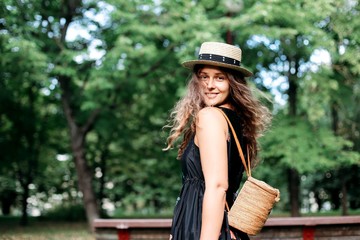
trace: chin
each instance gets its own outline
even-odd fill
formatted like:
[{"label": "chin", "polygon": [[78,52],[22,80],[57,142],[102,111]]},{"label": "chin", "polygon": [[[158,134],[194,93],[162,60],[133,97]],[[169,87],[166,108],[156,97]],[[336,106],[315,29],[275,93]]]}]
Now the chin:
[{"label": "chin", "polygon": [[213,104],[210,103],[205,105],[208,107],[216,107],[220,105],[220,104],[215,103]]},{"label": "chin", "polygon": [[215,106],[217,106],[217,103],[206,103],[206,106],[210,107]]}]

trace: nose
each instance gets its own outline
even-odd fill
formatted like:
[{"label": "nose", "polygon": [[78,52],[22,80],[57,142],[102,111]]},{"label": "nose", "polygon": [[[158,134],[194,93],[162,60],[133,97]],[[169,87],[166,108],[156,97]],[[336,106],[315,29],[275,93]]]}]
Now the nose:
[{"label": "nose", "polygon": [[208,86],[206,87],[210,89],[214,88],[214,78],[212,77],[211,76],[207,82],[206,86]]}]

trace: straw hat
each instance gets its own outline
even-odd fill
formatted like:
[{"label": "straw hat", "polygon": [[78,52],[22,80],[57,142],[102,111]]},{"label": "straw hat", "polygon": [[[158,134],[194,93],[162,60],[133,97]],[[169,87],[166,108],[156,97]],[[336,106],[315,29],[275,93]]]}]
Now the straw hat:
[{"label": "straw hat", "polygon": [[250,71],[245,68],[241,67],[242,52],[240,48],[229,44],[217,42],[205,42],[201,45],[199,53],[198,60],[191,60],[183,62],[182,65],[187,68],[192,69],[195,65],[199,64],[217,66],[232,69],[240,72],[246,77],[253,75]]}]

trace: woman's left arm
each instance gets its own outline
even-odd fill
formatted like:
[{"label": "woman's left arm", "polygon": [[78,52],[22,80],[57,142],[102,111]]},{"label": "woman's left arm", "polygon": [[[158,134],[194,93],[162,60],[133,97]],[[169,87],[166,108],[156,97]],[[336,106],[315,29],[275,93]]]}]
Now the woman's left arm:
[{"label": "woman's left arm", "polygon": [[218,240],[220,233],[223,220],[226,194],[228,183],[227,145],[226,141],[228,132],[227,124],[225,119],[217,109],[211,108],[204,108],[199,112],[197,120],[195,142],[199,147],[202,168],[205,180],[205,189],[202,212],[202,222],[200,240]]}]

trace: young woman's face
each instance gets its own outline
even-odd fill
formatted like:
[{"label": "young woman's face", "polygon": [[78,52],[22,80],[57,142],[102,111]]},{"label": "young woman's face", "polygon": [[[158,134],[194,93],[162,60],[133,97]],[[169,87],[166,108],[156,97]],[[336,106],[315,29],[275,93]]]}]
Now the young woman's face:
[{"label": "young woman's face", "polygon": [[217,67],[213,66],[205,66],[199,70],[197,75],[200,82],[201,91],[204,101],[207,106],[213,106],[230,107],[229,101],[230,87],[229,80],[226,74]]}]

